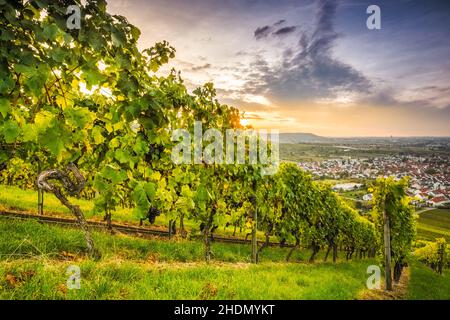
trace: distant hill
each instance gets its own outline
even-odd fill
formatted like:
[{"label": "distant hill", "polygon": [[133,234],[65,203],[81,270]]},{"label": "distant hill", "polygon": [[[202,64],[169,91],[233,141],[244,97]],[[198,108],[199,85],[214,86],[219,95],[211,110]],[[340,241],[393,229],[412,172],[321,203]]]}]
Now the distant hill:
[{"label": "distant hill", "polygon": [[324,143],[333,142],[333,139],[320,136],[317,135],[312,133],[280,133],[279,136],[279,142],[282,143]]},{"label": "distant hill", "polygon": [[282,143],[292,144],[299,143],[318,143],[333,144],[356,145],[360,144],[367,145],[405,145],[421,147],[425,146],[439,148],[450,148],[450,137],[375,137],[325,137],[310,133],[279,133],[279,142]]}]

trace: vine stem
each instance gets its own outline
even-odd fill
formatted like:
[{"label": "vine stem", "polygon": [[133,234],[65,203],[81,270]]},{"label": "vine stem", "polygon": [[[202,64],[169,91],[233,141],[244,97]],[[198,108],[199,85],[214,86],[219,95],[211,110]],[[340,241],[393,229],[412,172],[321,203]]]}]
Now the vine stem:
[{"label": "vine stem", "polygon": [[[83,176],[76,166],[72,163],[67,166],[67,171],[55,169],[46,170],[40,173],[37,179],[37,187],[52,193],[57,197],[60,202],[70,210],[75,217],[80,228],[84,234],[88,251],[88,255],[98,260],[101,256],[99,251],[95,247],[93,239],[86,220],[79,206],[71,204],[58,185],[48,182],[51,180],[55,180],[60,182],[69,195],[76,195],[82,190],[85,184],[85,180]],[[70,176],[71,172],[76,180],[74,182]]]}]

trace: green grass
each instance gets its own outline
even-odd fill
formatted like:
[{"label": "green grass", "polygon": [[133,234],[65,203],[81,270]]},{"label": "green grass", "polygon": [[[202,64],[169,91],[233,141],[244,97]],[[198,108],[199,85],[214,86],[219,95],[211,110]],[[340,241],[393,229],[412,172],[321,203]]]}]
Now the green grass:
[{"label": "green grass", "polygon": [[418,239],[433,241],[437,238],[441,237],[446,238],[447,242],[450,242],[450,209],[434,209],[432,210],[426,211],[419,214],[418,224],[417,225]]},{"label": "green grass", "polygon": [[450,300],[450,270],[444,270],[444,274],[440,275],[435,272],[430,268],[421,263],[416,261],[411,261],[411,277],[408,288],[407,298],[414,300]]},{"label": "green grass", "polygon": [[[204,263],[177,265],[142,264],[126,261],[111,261],[104,262],[82,261],[76,263],[81,268],[81,290],[67,290],[65,284],[68,277],[65,273],[68,266],[75,263],[69,262],[40,260],[34,261],[18,261],[0,264],[0,299],[354,299],[365,286],[367,261],[334,265],[329,263],[317,265],[266,263],[255,265],[208,264]],[[10,278],[17,279],[13,284],[4,279]]]},{"label": "green grass", "polygon": [[[0,299],[354,299],[364,287],[367,276],[366,271],[367,266],[376,262],[369,259],[348,262],[308,264],[304,262],[310,253],[304,249],[293,255],[293,263],[284,263],[288,248],[268,248],[263,254],[259,265],[249,264],[250,246],[213,243],[214,261],[208,265],[203,260],[203,248],[201,242],[181,240],[142,239],[121,235],[112,236],[102,232],[94,232],[94,240],[104,256],[97,262],[84,257],[83,237],[80,231],[64,227],[41,224],[36,221],[22,221],[0,218]],[[67,290],[65,284],[68,277],[65,272],[68,266],[76,264],[81,268],[81,290]]]},{"label": "green grass", "polygon": [[[294,253],[289,264],[284,261],[289,248],[269,247],[262,253],[259,266],[250,264],[251,249],[249,245],[241,245],[218,243],[211,244],[215,260],[209,264],[203,262],[204,255],[202,242],[176,238],[169,241],[156,238],[146,239],[97,231],[92,232],[96,245],[103,255],[101,260],[95,261],[86,258],[83,234],[74,228],[43,224],[33,220],[23,221],[0,216],[0,299],[356,299],[365,289],[367,265],[379,263],[371,259],[346,262],[339,259],[338,264],[321,263],[324,253],[320,251],[315,264],[306,263],[310,254],[309,250],[299,250]],[[442,277],[418,262],[412,261],[411,266],[411,277],[407,299],[450,299],[450,273],[447,269]],[[444,236],[449,240],[450,222],[450,210],[435,209],[420,214],[418,229],[419,239],[431,240]],[[0,208],[34,212],[36,191],[0,186]],[[68,290],[65,285],[67,278],[66,272],[68,265],[80,265],[82,276],[81,290]],[[65,216],[71,215],[52,195],[46,194],[46,210]],[[135,223],[130,209],[123,209],[114,214],[115,220]],[[97,218],[92,215],[92,203],[86,200],[70,199],[82,207],[88,218]]]},{"label": "green grass", "polygon": [[[33,190],[24,190],[18,187],[2,185],[0,183],[0,210],[7,210],[22,211],[37,214],[37,191]],[[49,215],[70,218],[74,217],[67,208],[63,206],[57,198],[53,194],[45,193],[44,198],[44,214]],[[139,218],[133,214],[131,208],[123,208],[119,207],[117,210],[112,212],[112,216],[113,222],[125,223],[139,226]],[[87,219],[102,221],[104,216],[93,213],[94,204],[93,201],[69,197],[69,200],[74,204],[78,205]],[[154,226],[163,228],[167,228],[168,224],[168,218],[163,214],[156,219]],[[185,225],[186,229],[199,233],[199,223],[195,223],[193,220],[185,219]],[[225,229],[221,228],[215,231],[218,234],[232,236],[234,227],[230,226]],[[246,233],[250,232],[250,229],[243,229],[241,233],[236,235],[241,237],[245,237]],[[264,233],[259,231],[257,235],[259,239],[264,239]],[[144,226],[150,226],[148,222],[144,222]]]},{"label": "green grass", "polygon": [[[37,213],[37,191],[33,190],[24,190],[17,187],[11,186],[0,185],[0,207],[4,209],[9,209],[21,211],[26,211],[32,213]],[[45,193],[44,198],[44,212],[65,215],[70,215],[70,211],[65,207],[61,203],[53,194]],[[92,201],[91,201],[69,197],[69,200],[73,203],[79,206],[87,218],[93,218],[94,214],[92,210],[94,206]],[[130,209],[120,209],[113,213],[115,218],[119,221],[124,220],[133,220],[133,216]]]},{"label": "green grass", "polygon": [[[42,224],[34,220],[25,221],[0,217],[0,261],[37,256],[45,256],[51,258],[60,258],[63,251],[80,256],[84,255],[85,249],[83,234],[78,229]],[[111,236],[108,232],[93,231],[93,237],[98,248],[103,254],[105,259],[120,259],[167,262],[189,262],[204,261],[203,244],[199,241],[193,241],[178,239],[167,241],[156,237],[152,239],[145,239],[122,235]],[[229,244],[213,242],[212,248],[215,259],[227,262],[250,262],[250,245]],[[282,261],[287,254],[288,248],[269,247],[261,257],[262,261],[266,260],[275,261]],[[299,251],[293,259],[307,259],[308,252]]]},{"label": "green grass", "polygon": [[363,188],[364,189],[348,191],[338,192],[339,194],[340,195],[345,198],[351,198],[353,199],[362,200],[363,196],[369,192],[367,190]]},{"label": "green grass", "polygon": [[[0,209],[9,210],[25,211],[31,213],[37,214],[37,191],[28,189],[26,190],[13,186],[0,185]],[[69,208],[64,207],[58,199],[53,194],[45,193],[44,198],[44,214],[49,215],[53,215],[74,218],[68,209]],[[99,214],[95,214],[93,210],[94,206],[93,201],[71,197],[68,197],[71,202],[79,206],[87,219],[102,220],[103,216]],[[119,222],[127,222],[137,224],[139,223],[139,218],[133,214],[131,208],[124,208],[118,207],[118,210],[112,212],[113,220]],[[168,221],[164,215],[157,218],[155,225],[160,226],[168,225]]]}]

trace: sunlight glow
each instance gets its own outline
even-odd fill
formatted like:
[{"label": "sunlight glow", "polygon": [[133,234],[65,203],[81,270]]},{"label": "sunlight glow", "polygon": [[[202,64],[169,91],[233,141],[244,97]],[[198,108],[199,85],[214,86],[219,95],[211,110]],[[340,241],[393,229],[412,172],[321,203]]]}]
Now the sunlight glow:
[{"label": "sunlight glow", "polygon": [[267,106],[269,106],[271,105],[271,101],[265,97],[261,95],[245,94],[243,98],[243,101],[250,103],[255,103]]},{"label": "sunlight glow", "polygon": [[248,126],[250,121],[248,120],[250,119],[246,119],[242,118],[240,120],[240,124],[245,127],[246,126]]}]

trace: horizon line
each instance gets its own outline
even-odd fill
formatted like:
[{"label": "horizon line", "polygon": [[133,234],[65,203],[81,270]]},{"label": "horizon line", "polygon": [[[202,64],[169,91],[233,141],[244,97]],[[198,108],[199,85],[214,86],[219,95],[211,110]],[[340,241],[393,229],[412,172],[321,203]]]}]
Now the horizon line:
[{"label": "horizon line", "polygon": [[365,135],[357,136],[351,135],[347,136],[343,136],[335,135],[337,136],[321,135],[310,132],[281,132],[280,130],[279,134],[309,134],[325,138],[385,138],[389,139],[394,138],[450,138],[450,135]]}]

